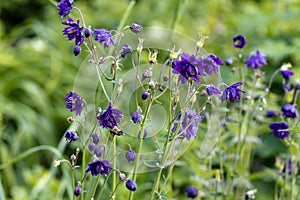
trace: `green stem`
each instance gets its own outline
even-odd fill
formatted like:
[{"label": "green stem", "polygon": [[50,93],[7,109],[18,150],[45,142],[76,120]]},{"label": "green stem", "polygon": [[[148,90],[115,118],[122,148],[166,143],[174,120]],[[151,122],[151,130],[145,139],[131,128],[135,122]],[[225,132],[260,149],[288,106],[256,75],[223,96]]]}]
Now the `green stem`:
[{"label": "green stem", "polygon": [[92,191],[91,199],[93,199],[96,192],[97,187],[101,176],[99,175],[98,175],[95,183]]}]

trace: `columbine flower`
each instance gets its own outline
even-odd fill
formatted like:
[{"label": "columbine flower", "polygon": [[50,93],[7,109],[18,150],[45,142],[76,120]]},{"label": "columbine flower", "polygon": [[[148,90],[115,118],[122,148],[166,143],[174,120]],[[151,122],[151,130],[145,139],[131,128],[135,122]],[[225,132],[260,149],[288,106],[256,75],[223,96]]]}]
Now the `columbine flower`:
[{"label": "columbine flower", "polygon": [[93,32],[93,34],[97,35],[95,37],[95,41],[97,41],[104,45],[104,48],[108,48],[110,46],[115,46],[116,44],[116,43],[112,35],[108,30],[104,29],[95,29]]},{"label": "columbine flower", "polygon": [[294,72],[287,70],[281,70],[281,73],[283,77],[286,81],[289,81],[290,77],[290,76],[294,75]]},{"label": "columbine flower", "polygon": [[130,162],[134,162],[136,157],[136,154],[134,150],[131,149],[127,151],[125,155],[126,159]]},{"label": "columbine flower", "polygon": [[107,176],[110,169],[112,169],[108,160],[95,160],[95,161],[88,163],[88,167],[85,171],[85,173],[88,173],[90,171],[92,176],[97,176],[99,174],[105,175]]},{"label": "columbine flower", "polygon": [[284,139],[285,138],[289,136],[290,132],[288,131],[284,131],[282,130],[287,129],[289,128],[288,124],[287,124],[283,122],[274,122],[269,125],[269,128],[274,132],[272,132],[276,138]]},{"label": "columbine flower", "polygon": [[111,130],[119,124],[120,124],[120,118],[122,118],[122,113],[121,111],[117,109],[113,109],[112,107],[112,103],[110,101],[109,107],[99,115],[97,117],[98,121],[99,119],[100,125],[104,128],[106,128]]},{"label": "columbine flower", "polygon": [[82,106],[83,102],[82,98],[76,93],[70,92],[71,93],[67,94],[65,99],[66,103],[66,108],[70,110],[70,112],[71,112],[75,111],[77,116],[81,114],[82,110]]},{"label": "columbine flower", "polygon": [[[210,54],[210,55],[204,58],[200,58],[199,60],[199,64],[202,70],[204,70],[207,75],[212,75],[212,73],[214,73],[218,72],[219,68],[219,66],[221,66],[223,65],[223,61],[218,57],[212,54]],[[199,74],[202,75],[204,74]]]},{"label": "columbine flower", "polygon": [[65,133],[65,138],[68,143],[70,143],[74,142],[78,139],[78,135],[74,132],[73,131],[69,131]]},{"label": "columbine flower", "polygon": [[188,198],[196,198],[198,195],[198,189],[193,186],[187,186],[185,193]]},{"label": "columbine flower", "polygon": [[297,118],[298,116],[298,111],[296,107],[290,104],[285,104],[287,105],[282,106],[281,111],[282,111],[282,115],[288,118]]},{"label": "columbine flower", "polygon": [[238,82],[228,87],[224,90],[222,95],[221,98],[222,102],[226,101],[226,99],[229,99],[231,103],[234,103],[235,100],[240,100],[240,93],[243,92],[243,93],[246,92],[242,90],[237,87],[243,84],[242,82]]},{"label": "columbine flower", "polygon": [[257,49],[256,54],[254,54],[250,55],[248,59],[245,62],[245,63],[248,68],[252,68],[256,70],[257,69],[262,67],[266,65],[267,63],[265,55],[263,54],[258,50]]},{"label": "columbine flower", "polygon": [[180,80],[182,84],[185,84],[189,78],[197,82],[200,82],[200,80],[198,76],[199,75],[205,76],[205,74],[203,70],[199,65],[199,61],[196,57],[195,55],[191,55],[184,53],[183,52],[181,60],[175,60],[173,63],[173,69],[174,67],[173,73],[178,74],[180,74],[179,78],[179,82]]},{"label": "columbine flower", "polygon": [[63,34],[67,36],[68,40],[72,40],[75,39],[75,45],[81,45],[84,41],[84,36],[82,32],[83,31],[83,27],[80,27],[80,20],[77,20],[77,24],[72,18],[69,18],[68,21],[62,22],[63,25],[70,26],[63,30]]},{"label": "columbine flower", "polygon": [[80,186],[76,186],[78,187],[75,187],[74,192],[74,194],[77,198],[82,192],[82,188],[81,190]]},{"label": "columbine flower", "polygon": [[138,113],[137,111],[132,114],[132,119],[133,123],[137,124],[138,123],[141,121],[141,117],[142,117],[139,112]]},{"label": "columbine flower", "polygon": [[239,34],[237,35],[233,38],[233,42],[234,48],[242,48],[240,49],[245,48],[243,47],[247,44],[246,40],[246,37],[243,35]]},{"label": "columbine flower", "polygon": [[146,100],[148,98],[149,94],[147,91],[143,91],[141,95],[142,100]]},{"label": "columbine flower", "polygon": [[121,57],[125,58],[126,56],[126,54],[132,54],[132,49],[129,45],[125,44],[124,44],[120,52],[121,56]]},{"label": "columbine flower", "polygon": [[62,1],[57,4],[57,5],[59,9],[59,15],[63,18],[67,16],[71,11],[73,6],[74,1],[72,0],[61,0]]},{"label": "columbine flower", "polygon": [[273,110],[269,110],[268,112],[267,110],[266,117],[270,118],[274,116],[276,116],[276,112]]},{"label": "columbine flower", "polygon": [[138,24],[134,23],[132,23],[132,25],[128,28],[130,28],[132,32],[136,33],[136,34],[141,32],[142,28],[142,26]]},{"label": "columbine flower", "polygon": [[136,191],[137,187],[136,183],[132,180],[130,179],[126,181],[126,188],[131,191]]},{"label": "columbine flower", "polygon": [[212,95],[222,94],[221,93],[221,92],[218,88],[213,85],[210,85],[206,87],[206,90],[207,94],[211,96]]}]

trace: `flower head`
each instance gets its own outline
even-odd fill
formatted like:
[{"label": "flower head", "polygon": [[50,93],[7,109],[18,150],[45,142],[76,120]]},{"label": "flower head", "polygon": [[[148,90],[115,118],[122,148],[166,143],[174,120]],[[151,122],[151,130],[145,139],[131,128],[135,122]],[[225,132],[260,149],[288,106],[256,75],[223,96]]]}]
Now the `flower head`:
[{"label": "flower head", "polygon": [[141,117],[142,117],[140,113],[136,111],[136,113],[135,111],[132,115],[132,119],[133,123],[137,124],[138,123],[141,121]]},{"label": "flower head", "polygon": [[276,116],[276,112],[273,110],[269,110],[268,112],[267,110],[266,117],[270,118]]},{"label": "flower head", "polygon": [[137,187],[136,183],[132,180],[130,179],[126,181],[126,188],[131,191],[136,191]]},{"label": "flower head", "polygon": [[196,198],[198,195],[198,189],[193,186],[187,186],[185,193],[188,198]]},{"label": "flower head", "polygon": [[[221,66],[223,65],[223,61],[218,57],[212,54],[209,55],[209,56],[202,58],[199,59],[199,65],[202,70],[204,70],[207,75],[212,75],[212,73],[214,73],[218,72],[219,68],[219,66]],[[204,74],[199,74],[202,75]]]},{"label": "flower head", "polygon": [[70,110],[70,112],[71,112],[75,111],[77,116],[81,114],[82,110],[82,106],[83,102],[82,98],[76,93],[70,92],[71,93],[67,94],[65,99],[66,103],[66,108]]},{"label": "flower head", "polygon": [[288,124],[287,124],[284,122],[274,122],[269,125],[269,128],[274,132],[272,132],[276,138],[284,139],[285,138],[289,136],[290,132],[288,131],[284,131],[282,130],[287,129],[289,128]]},{"label": "flower head", "polygon": [[143,27],[140,25],[135,23],[131,23],[133,24],[129,27],[131,30],[131,31],[137,34],[138,33],[140,33]]},{"label": "flower head", "polygon": [[104,29],[95,29],[93,32],[93,34],[97,35],[95,37],[95,41],[97,41],[104,45],[104,48],[108,48],[110,46],[115,46],[116,44],[116,43],[112,35],[108,30]]},{"label": "flower head", "polygon": [[121,56],[121,57],[125,58],[126,56],[126,54],[132,54],[132,49],[129,45],[125,44],[124,44],[120,52]]},{"label": "flower head", "polygon": [[233,38],[233,42],[234,48],[241,48],[239,49],[245,48],[243,47],[247,44],[246,39],[247,38],[243,35],[239,34],[237,35]]},{"label": "flower head", "polygon": [[282,115],[288,118],[298,118],[298,111],[296,107],[291,104],[287,104],[283,106],[282,105],[281,112],[282,110]]},{"label": "flower head", "polygon": [[206,87],[206,90],[207,94],[211,96],[212,95],[222,94],[221,93],[221,92],[218,88],[213,85],[210,85]]},{"label": "flower head", "polygon": [[97,176],[98,174],[102,174],[107,176],[110,169],[112,169],[112,168],[108,160],[95,160],[95,161],[88,163],[88,167],[85,171],[85,173],[91,172],[92,176]]},{"label": "flower head", "polygon": [[235,100],[240,100],[240,93],[243,92],[243,93],[246,92],[242,90],[237,87],[243,84],[242,82],[238,82],[228,87],[224,90],[222,95],[221,98],[222,102],[226,101],[226,99],[230,100],[231,103],[234,103]]},{"label": "flower head", "polygon": [[248,68],[252,68],[256,70],[257,69],[262,67],[266,65],[267,63],[265,55],[263,54],[258,50],[257,49],[256,54],[254,54],[250,55],[248,59],[245,62],[245,63]]},{"label": "flower head", "polygon": [[130,162],[134,162],[136,157],[136,154],[134,150],[131,149],[127,151],[125,155],[126,159]]},{"label": "flower head", "polygon": [[72,40],[75,39],[75,45],[81,45],[84,41],[84,36],[82,32],[83,31],[83,27],[80,27],[80,20],[76,20],[78,21],[76,22],[71,18],[69,18],[68,21],[62,22],[62,24],[68,26],[68,27],[63,30],[63,34],[67,36],[68,40]]},{"label": "flower head", "polygon": [[290,76],[294,75],[294,72],[287,70],[281,70],[282,77],[287,81],[289,81],[290,77]]},{"label": "flower head", "polygon": [[57,4],[59,11],[59,15],[63,18],[67,16],[71,11],[73,6],[74,1],[72,0],[60,0],[62,1]]},{"label": "flower head", "polygon": [[72,131],[69,131],[65,133],[65,138],[68,143],[70,143],[75,142],[78,138],[78,137],[77,133]]},{"label": "flower head", "polygon": [[106,128],[112,130],[119,124],[120,124],[120,120],[122,117],[122,113],[121,111],[117,109],[113,109],[112,107],[112,103],[110,101],[109,107],[99,115],[97,117],[98,121],[99,119],[100,125],[104,128]]}]

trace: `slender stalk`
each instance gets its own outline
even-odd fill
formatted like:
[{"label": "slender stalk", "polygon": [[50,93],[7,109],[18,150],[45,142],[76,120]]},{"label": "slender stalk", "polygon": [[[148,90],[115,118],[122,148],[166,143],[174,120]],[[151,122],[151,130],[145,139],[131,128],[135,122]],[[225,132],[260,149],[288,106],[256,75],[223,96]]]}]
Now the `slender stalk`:
[{"label": "slender stalk", "polygon": [[91,198],[92,200],[94,198],[98,184],[101,176],[99,175],[98,175],[93,188]]}]

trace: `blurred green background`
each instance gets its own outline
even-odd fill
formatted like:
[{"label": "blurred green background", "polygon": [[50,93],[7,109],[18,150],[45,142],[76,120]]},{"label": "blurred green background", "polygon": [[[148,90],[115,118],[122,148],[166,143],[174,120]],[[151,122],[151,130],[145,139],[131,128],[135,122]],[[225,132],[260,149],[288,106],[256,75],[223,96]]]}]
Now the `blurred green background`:
[{"label": "blurred green background", "polygon": [[[72,89],[77,70],[87,54],[83,52],[77,57],[73,56],[73,42],[68,42],[62,34],[63,25],[54,1],[26,0],[1,1],[0,6],[1,17],[0,22],[0,129],[0,175],[0,199],[46,199],[48,194],[56,200],[66,196],[67,180],[64,170],[55,173],[52,164],[55,155],[60,154],[48,146],[53,146],[63,152],[65,147],[61,142],[64,133],[69,125],[65,119],[71,114],[65,108],[64,96]],[[265,69],[267,77],[284,62],[290,62],[293,66],[294,75],[292,82],[300,79],[300,58],[299,54],[300,44],[300,1],[296,0],[199,0],[138,0],[129,16],[126,24],[138,23],[145,27],[159,27],[172,28],[197,40],[198,32],[210,36],[205,45],[205,49],[225,59],[235,56],[237,52],[232,46],[232,37],[239,33],[244,34],[247,38],[248,43],[243,53],[244,57],[259,48],[268,57],[268,65]],[[78,0],[74,2],[84,13],[86,23],[98,28],[116,29],[129,2],[128,0]],[[266,154],[264,158],[258,157],[256,161],[262,165],[269,161],[274,162],[274,156],[281,150],[279,145],[278,148]],[[2,166],[28,150],[40,146],[46,150],[31,154],[19,160],[13,160],[10,165]],[[269,191],[268,177],[264,175],[256,185],[262,190]],[[275,83],[279,87],[272,91],[278,94],[282,93],[280,77]],[[177,180],[178,184],[187,182],[183,175],[182,182]],[[266,142],[267,147],[271,147],[273,142]],[[260,199],[273,198],[269,196]]]}]

